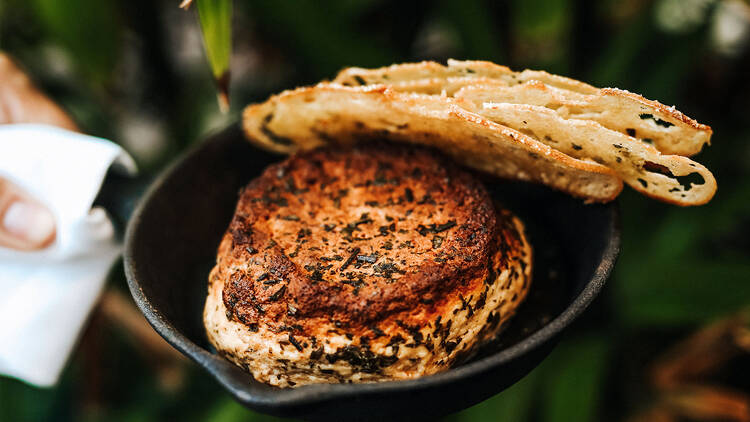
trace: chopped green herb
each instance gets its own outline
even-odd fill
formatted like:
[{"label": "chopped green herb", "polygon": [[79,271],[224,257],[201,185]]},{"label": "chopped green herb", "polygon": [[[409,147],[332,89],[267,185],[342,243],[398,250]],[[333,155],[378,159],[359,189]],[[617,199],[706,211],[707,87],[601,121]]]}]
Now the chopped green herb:
[{"label": "chopped green herb", "polygon": [[288,339],[291,344],[299,351],[302,351],[303,349],[302,345],[296,340],[291,332],[288,335]]},{"label": "chopped green herb", "polygon": [[451,220],[446,223],[440,224],[439,225],[434,223],[428,226],[418,225],[417,230],[420,234],[420,235],[425,236],[429,233],[436,234],[447,230],[457,225],[456,224],[455,220]]},{"label": "chopped green herb", "polygon": [[668,128],[675,125],[672,123],[656,117],[652,114],[646,113],[642,113],[638,115],[642,120],[649,119],[653,120],[655,124],[661,126],[665,128]]},{"label": "chopped green herb", "polygon": [[406,188],[405,191],[405,198],[407,202],[412,202],[414,201],[414,197],[413,192],[410,188]]},{"label": "chopped green herb", "polygon": [[269,301],[276,301],[280,299],[284,296],[286,289],[286,285],[282,286],[282,287],[269,297]]},{"label": "chopped green herb", "polygon": [[341,271],[345,270],[356,258],[357,256],[360,252],[360,248],[356,247],[358,248],[354,248],[354,249],[350,255],[341,267],[340,270]]},{"label": "chopped green herb", "polygon": [[319,360],[322,356],[324,352],[323,346],[319,346],[319,347],[311,352],[310,357],[311,360]]}]

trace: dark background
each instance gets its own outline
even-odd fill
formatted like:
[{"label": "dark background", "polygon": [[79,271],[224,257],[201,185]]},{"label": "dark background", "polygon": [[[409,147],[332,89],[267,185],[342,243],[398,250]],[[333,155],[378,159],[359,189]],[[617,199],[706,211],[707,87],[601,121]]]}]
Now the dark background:
[{"label": "dark background", "polygon": [[[750,318],[739,312],[750,305],[750,2],[738,0],[517,0],[505,2],[369,0],[305,1],[235,0],[231,111],[226,115],[219,114],[194,10],[181,11],[175,1],[128,0],[0,0],[0,48],[13,55],[45,91],[72,113],[86,132],[119,142],[137,159],[144,175],[152,175],[209,132],[237,120],[243,106],[281,90],[331,77],[344,66],[380,66],[397,62],[446,58],[491,60],[518,69],[543,69],[603,86],[621,87],[672,106],[714,129],[712,145],[695,158],[715,173],[720,188],[710,205],[682,209],[656,202],[626,190],[619,199],[623,216],[623,252],[604,295],[544,363],[514,387],[473,408],[447,418],[452,421],[487,420],[526,421],[665,420],[750,420]],[[0,378],[0,421],[53,420],[114,421],[206,420],[223,422],[273,419],[246,410],[232,400],[212,379],[160,342],[130,305],[121,268],[115,267],[101,306],[97,309],[58,387],[41,391],[9,378]],[[699,329],[704,334],[687,343],[679,343]]]}]

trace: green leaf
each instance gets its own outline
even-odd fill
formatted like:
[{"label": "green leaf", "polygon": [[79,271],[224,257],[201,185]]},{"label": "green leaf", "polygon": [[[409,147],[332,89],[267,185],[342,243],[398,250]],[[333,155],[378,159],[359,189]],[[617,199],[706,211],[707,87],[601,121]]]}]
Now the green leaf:
[{"label": "green leaf", "polygon": [[266,31],[272,35],[276,44],[291,55],[291,59],[305,65],[300,71],[315,79],[330,78],[343,67],[348,66],[374,67],[387,65],[399,60],[395,50],[376,38],[373,34],[362,31],[357,23],[362,17],[350,14],[363,9],[348,7],[340,8],[341,2],[326,2],[324,7],[321,2],[310,0],[284,1],[262,0],[243,3],[254,16],[263,16],[255,22]]},{"label": "green leaf", "polygon": [[228,92],[231,49],[231,42],[232,0],[197,0],[197,8],[206,52],[211,69],[219,90],[219,97],[220,105],[224,110],[229,106],[226,96]]},{"label": "green leaf", "polygon": [[543,383],[542,389],[541,420],[545,422],[555,422],[572,421],[583,422],[596,420],[598,408],[603,391],[607,366],[610,356],[611,347],[606,336],[590,334],[582,337],[571,338],[560,344],[552,354],[541,366]]},{"label": "green leaf", "polygon": [[628,284],[627,288],[620,288],[620,316],[629,326],[668,327],[690,325],[702,322],[739,309],[750,303],[750,284],[747,279],[750,272],[750,264],[731,260],[723,261],[711,261],[694,259],[688,264],[681,260],[661,264],[661,268],[648,274],[617,281],[623,284]]},{"label": "green leaf", "polygon": [[[730,247],[732,238],[740,236],[743,231],[743,216],[750,214],[750,183],[737,187],[727,187],[720,191],[711,203],[701,207],[685,208],[674,208],[668,205],[652,204],[645,210],[643,198],[628,198],[623,203],[624,214],[623,225],[627,230],[623,237],[623,253],[617,264],[611,284],[615,295],[616,315],[629,327],[669,328],[701,323],[737,309],[750,302],[750,285],[747,281],[750,265],[740,252]],[[747,177],[736,177],[743,184]]]},{"label": "green leaf", "polygon": [[590,67],[588,81],[596,86],[619,86],[626,88],[634,89],[632,78],[644,72],[633,72],[633,68],[638,68],[638,55],[654,37],[654,33],[649,14],[643,13],[638,15],[630,21],[623,28],[619,29],[613,39],[600,55],[595,59]]},{"label": "green leaf", "polygon": [[0,377],[0,420],[4,421],[19,420],[43,420],[51,416],[54,403],[54,392],[46,389],[39,389],[10,378]]},{"label": "green leaf", "polygon": [[213,74],[216,79],[220,79],[223,75],[229,71],[229,67],[231,52],[231,31],[232,9],[232,0],[198,0],[197,6],[206,52]]},{"label": "green leaf", "polygon": [[520,37],[529,37],[537,39],[547,39],[565,34],[571,25],[571,15],[572,5],[570,0],[522,0],[514,2],[513,9],[513,22],[515,30]]},{"label": "green leaf", "polygon": [[458,2],[451,0],[445,0],[440,3],[441,12],[446,20],[455,27],[461,39],[463,49],[468,59],[493,61],[502,63],[507,60],[503,53],[499,35],[484,2],[480,0],[469,0]]},{"label": "green leaf", "polygon": [[106,83],[111,75],[119,53],[119,36],[121,29],[118,18],[119,14],[114,2],[98,0],[32,0],[33,8],[49,39],[65,48],[81,73],[99,83]]},{"label": "green leaf", "polygon": [[542,68],[550,72],[564,74],[568,73],[571,30],[573,26],[573,18],[574,2],[570,0],[515,0],[512,4],[512,12],[511,24],[515,45],[513,51],[513,59],[519,65],[537,68]]},{"label": "green leaf", "polygon": [[226,398],[218,402],[207,414],[205,420],[215,422],[280,422],[286,420],[284,419],[256,413],[249,410],[230,398]]},{"label": "green leaf", "polygon": [[535,370],[528,375],[513,386],[491,398],[447,419],[448,422],[460,422],[493,421],[497,420],[514,421],[519,422],[529,420],[532,411],[532,407],[535,397],[535,390],[539,383],[539,371]]}]

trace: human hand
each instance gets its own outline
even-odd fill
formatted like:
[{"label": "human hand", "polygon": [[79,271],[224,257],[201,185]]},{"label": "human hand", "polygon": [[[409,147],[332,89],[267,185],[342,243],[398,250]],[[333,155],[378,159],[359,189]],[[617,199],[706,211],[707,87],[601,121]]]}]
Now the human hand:
[{"label": "human hand", "polygon": [[[1,176],[2,170],[0,168],[0,246],[25,251],[42,249],[50,245],[56,237],[55,221],[51,212],[39,201],[32,197],[15,184]],[[77,132],[77,127],[70,117],[58,106],[34,86],[31,80],[7,55],[0,53],[0,124],[23,123],[38,123],[52,125]]]}]

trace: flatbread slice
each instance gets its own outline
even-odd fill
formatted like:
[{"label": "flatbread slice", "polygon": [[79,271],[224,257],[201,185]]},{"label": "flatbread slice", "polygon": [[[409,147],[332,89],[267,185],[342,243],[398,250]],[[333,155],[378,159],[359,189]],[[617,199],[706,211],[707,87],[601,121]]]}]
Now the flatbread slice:
[{"label": "flatbread slice", "polygon": [[496,103],[485,103],[475,112],[495,122],[520,131],[572,157],[583,159],[591,159],[614,170],[629,185],[636,190],[650,197],[681,206],[688,206],[705,204],[712,198],[716,190],[716,181],[711,172],[703,166],[686,157],[675,155],[663,155],[656,149],[629,136],[606,128],[594,121],[561,118],[554,110],[543,107],[524,104]]},{"label": "flatbread slice", "polygon": [[[705,144],[709,144],[712,132],[710,127],[699,123],[676,110],[628,91],[612,88],[599,89],[576,80],[540,71],[525,70],[521,72],[515,72],[506,67],[483,61],[466,61],[448,60],[448,67],[434,62],[404,64],[375,69],[349,68],[340,72],[333,82],[351,86],[375,84],[388,84],[398,91],[453,94],[457,89],[456,82],[461,79],[462,86],[470,86],[472,78],[476,79],[475,85],[481,85],[485,87],[486,102],[510,102],[537,105],[553,108],[560,111],[563,116],[595,121],[610,129],[625,133],[652,144],[662,153],[689,156],[697,154]],[[446,81],[445,91],[439,89],[436,79]],[[497,88],[497,92],[488,90],[490,86]],[[430,87],[429,92],[423,87]]]},{"label": "flatbread slice", "polygon": [[[711,199],[716,189],[715,179],[708,169],[690,159],[676,155],[663,155],[656,149],[628,135],[630,125],[650,125],[642,119],[630,120],[609,118],[611,104],[606,104],[606,97],[592,96],[553,88],[536,81],[511,86],[503,80],[482,77],[450,76],[446,78],[428,78],[403,81],[390,87],[398,91],[452,96],[472,101],[477,108],[471,110],[496,122],[528,134],[545,144],[575,158],[593,160],[613,169],[634,189],[654,198],[682,206],[703,204]],[[549,107],[549,98],[564,100],[566,107],[557,104],[556,111],[539,106],[525,107],[526,103]],[[593,118],[586,120],[577,120],[579,116],[593,114]],[[567,140],[562,144],[553,140],[562,138]],[[510,104],[504,105],[488,101],[502,101]],[[493,104],[489,109],[482,105]],[[606,129],[601,123],[609,124]],[[543,135],[534,136],[538,132]]]},{"label": "flatbread slice", "polygon": [[478,105],[487,102],[501,102],[541,106],[556,110],[561,117],[594,121],[609,129],[623,133],[653,145],[662,153],[689,156],[699,153],[703,145],[709,143],[712,132],[710,127],[698,123],[674,109],[626,91],[612,88],[600,89],[597,95],[586,95],[563,90],[536,81],[532,81],[520,85],[506,86],[485,83],[472,85],[466,84],[455,93],[456,96],[470,100]]},{"label": "flatbread slice", "polygon": [[537,182],[592,202],[606,202],[615,198],[622,189],[622,181],[611,169],[596,163],[575,159],[514,130],[492,122],[467,110],[473,107],[471,103],[440,96],[402,93],[384,86],[347,87],[336,84],[323,83],[313,87],[299,88],[273,96],[263,103],[248,106],[243,113],[243,127],[250,140],[267,149],[287,153],[333,143],[344,145],[368,139],[383,139],[435,146],[464,165],[504,178]]},{"label": "flatbread slice", "polygon": [[543,82],[551,86],[577,93],[590,94],[597,94],[597,88],[579,81],[557,75],[550,74],[544,71],[527,70],[516,72],[507,67],[486,61],[462,61],[449,59],[447,66],[431,61],[426,61],[415,63],[397,64],[381,68],[371,69],[352,67],[342,70],[332,82],[348,86],[356,86],[380,84],[390,85],[400,90],[398,85],[407,85],[413,81],[421,79],[443,79],[460,77],[479,78],[488,78],[502,81],[509,85],[514,85],[534,80]]}]

